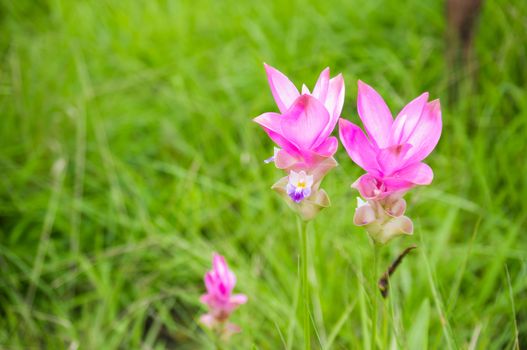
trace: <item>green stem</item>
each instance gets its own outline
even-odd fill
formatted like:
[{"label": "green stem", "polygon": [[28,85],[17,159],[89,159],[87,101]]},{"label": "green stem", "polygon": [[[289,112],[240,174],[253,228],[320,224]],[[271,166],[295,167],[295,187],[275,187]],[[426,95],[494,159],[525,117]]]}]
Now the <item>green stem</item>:
[{"label": "green stem", "polygon": [[221,332],[217,331],[218,332],[215,332],[214,342],[215,348],[217,350],[223,350],[223,345],[221,337]]},{"label": "green stem", "polygon": [[377,274],[378,266],[377,268],[379,257],[379,248],[376,242],[373,242],[373,247],[374,251],[373,260],[372,285],[373,310],[372,317],[372,321],[371,344],[371,349],[374,350],[376,349],[376,337],[377,329],[378,307],[378,302],[377,279]]},{"label": "green stem", "polygon": [[297,226],[301,241],[301,265],[302,271],[301,276],[302,284],[303,314],[303,328],[305,349],[310,350],[310,326],[309,303],[310,298],[309,293],[308,270],[308,262],[307,239],[307,224],[299,218],[297,220]]},{"label": "green stem", "polygon": [[383,343],[381,344],[388,344],[389,340],[389,333],[388,326],[390,310],[390,304],[388,299],[383,299],[383,306],[381,314],[382,314],[383,322],[383,338],[382,336]]}]

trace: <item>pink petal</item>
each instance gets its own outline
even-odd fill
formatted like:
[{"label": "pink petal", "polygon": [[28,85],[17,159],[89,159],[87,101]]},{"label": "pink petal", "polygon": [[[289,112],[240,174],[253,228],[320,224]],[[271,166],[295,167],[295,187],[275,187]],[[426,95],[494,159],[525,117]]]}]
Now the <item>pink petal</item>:
[{"label": "pink petal", "polygon": [[336,124],[341,114],[343,106],[345,94],[345,87],[343,78],[341,73],[337,75],[337,76],[329,80],[328,92],[324,104],[328,111],[331,118],[331,122],[329,123],[328,128],[332,130]]},{"label": "pink petal", "polygon": [[413,132],[421,117],[424,108],[428,99],[428,93],[425,92],[407,104],[400,112],[392,125],[391,134],[391,139],[390,144],[393,145],[407,143],[409,137]]},{"label": "pink petal", "polygon": [[313,175],[313,179],[315,184],[319,183],[323,178],[331,169],[335,168],[338,164],[333,157],[327,157],[315,156],[309,164],[310,168],[308,171],[310,175]]},{"label": "pink petal", "polygon": [[[313,93],[312,95],[320,101],[323,102],[325,101],[328,91],[330,72],[329,68],[325,68],[321,73],[314,88]],[[331,111],[329,111],[329,112],[331,116]]]},{"label": "pink petal", "polygon": [[224,257],[214,252],[213,257],[213,269],[216,273],[218,277],[223,280],[223,278],[226,274],[228,270],[228,268]]},{"label": "pink petal", "polygon": [[407,235],[413,235],[413,223],[407,216],[401,216],[396,218],[389,220],[382,225],[380,231],[375,234],[374,238],[378,241],[383,244],[387,243],[390,240],[400,235],[406,234]]},{"label": "pink petal", "polygon": [[282,150],[278,151],[275,157],[275,164],[277,168],[282,169],[288,169],[292,167],[297,163],[300,161],[300,160],[283,148]]},{"label": "pink petal", "polygon": [[205,314],[200,317],[200,322],[205,326],[210,329],[214,328],[217,323],[216,319],[211,315],[209,314]]},{"label": "pink petal", "polygon": [[336,137],[332,136],[328,138],[314,150],[315,153],[322,156],[326,157],[330,157],[334,155],[338,147],[338,141]]},{"label": "pink petal", "polygon": [[412,144],[412,148],[407,155],[407,162],[411,163],[420,161],[427,157],[433,150],[438,143],[441,133],[442,128],[441,109],[439,100],[435,100],[426,104],[420,119],[411,135],[408,138],[408,143]]},{"label": "pink petal", "polygon": [[366,204],[361,206],[356,209],[354,216],[353,221],[356,226],[362,226],[367,225],[375,221],[376,219],[375,211],[374,210],[370,205]]},{"label": "pink petal", "polygon": [[322,134],[329,120],[329,116],[327,111],[323,105],[315,98],[309,95],[301,95],[295,102],[288,112],[282,116],[281,126],[282,130],[282,135],[289,141],[302,150],[308,150],[317,146],[325,140],[329,134]]},{"label": "pink petal", "polygon": [[391,177],[392,180],[395,180],[407,182],[417,185],[427,185],[431,183],[433,179],[433,172],[431,168],[426,164],[421,162],[422,163],[415,163],[408,166],[394,173]]},{"label": "pink petal", "polygon": [[274,98],[281,113],[285,113],[293,103],[299,96],[299,92],[292,82],[282,73],[276,69],[266,64],[264,64],[268,79],[271,90]]},{"label": "pink petal", "polygon": [[236,305],[240,305],[244,304],[248,301],[248,297],[246,295],[242,294],[234,294],[236,295],[232,295],[229,301],[231,303]]},{"label": "pink petal", "polygon": [[264,113],[252,120],[262,126],[270,138],[278,145],[282,148],[286,150],[291,154],[298,155],[298,149],[292,143],[282,136],[281,123],[283,117],[279,114],[270,112],[271,113]]},{"label": "pink petal", "polygon": [[405,166],[405,157],[408,152],[412,147],[410,144],[401,144],[392,146],[382,149],[377,155],[377,160],[381,171],[384,176],[388,176],[392,174],[392,172],[401,168]]},{"label": "pink petal", "polygon": [[389,237],[393,237],[400,234],[405,234],[409,235],[413,234],[413,223],[407,216],[401,216],[388,221],[384,226],[385,235]]},{"label": "pink petal", "polygon": [[406,181],[402,179],[388,178],[387,178],[383,180],[383,183],[385,187],[385,193],[386,195],[390,195],[394,193],[403,194],[410,189],[416,186],[414,183]]},{"label": "pink petal", "polygon": [[216,285],[215,280],[212,273],[211,272],[207,272],[205,275],[204,279],[205,285],[208,291],[210,292],[214,290]]},{"label": "pink petal", "polygon": [[210,305],[211,301],[211,296],[208,294],[203,294],[202,296],[201,294],[199,301],[200,299],[200,302],[206,305]]},{"label": "pink petal", "polygon": [[263,127],[276,133],[281,134],[281,123],[282,117],[280,114],[272,112],[266,112],[268,113],[264,113],[253,119],[253,121],[257,123]]},{"label": "pink petal", "polygon": [[384,148],[389,145],[391,130],[393,119],[390,111],[382,98],[373,88],[359,80],[358,83],[358,90],[357,105],[358,113],[364,125],[366,130],[372,141],[378,148]]},{"label": "pink petal", "polygon": [[264,129],[270,138],[279,146],[283,149],[285,150],[292,155],[300,155],[300,153],[297,147],[284,137],[281,135],[270,130],[264,128]]},{"label": "pink petal", "polygon": [[390,216],[395,217],[399,217],[403,215],[406,209],[406,201],[402,198],[398,198],[398,197],[392,200],[389,196],[384,206],[385,212]]},{"label": "pink petal", "polygon": [[373,176],[371,174],[367,173],[358,178],[352,185],[352,187],[357,189],[363,198],[368,199],[379,199],[384,197],[390,193],[386,193],[386,188],[384,183]]},{"label": "pink petal", "polygon": [[229,293],[230,293],[236,284],[236,278],[235,274],[231,271],[229,269],[228,274],[227,285],[229,289]]},{"label": "pink petal", "polygon": [[233,288],[236,282],[236,278],[234,274],[229,269],[224,257],[220,255],[215,253],[213,259],[213,268],[217,275],[223,283],[223,285],[226,289],[224,292],[227,294],[229,294]]},{"label": "pink petal", "polygon": [[354,162],[366,171],[373,171],[378,173],[379,166],[377,162],[377,153],[379,152],[370,142],[358,126],[344,119],[340,119],[339,128],[340,139],[348,154]]},{"label": "pink petal", "polygon": [[403,192],[409,190],[409,189],[418,185],[427,185],[431,183],[434,176],[432,169],[424,163],[414,163],[396,172],[391,177],[383,179],[388,193],[399,192]]}]

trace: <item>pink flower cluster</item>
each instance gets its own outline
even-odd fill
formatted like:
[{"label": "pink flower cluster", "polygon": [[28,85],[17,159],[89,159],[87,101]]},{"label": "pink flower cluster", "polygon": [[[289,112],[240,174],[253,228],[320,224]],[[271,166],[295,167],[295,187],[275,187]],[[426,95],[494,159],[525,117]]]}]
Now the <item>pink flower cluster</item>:
[{"label": "pink flower cluster", "polygon": [[[428,93],[423,93],[405,106],[394,120],[390,111],[383,99],[372,87],[360,81],[358,85],[357,111],[365,129],[366,134],[356,125],[341,118],[339,123],[340,139],[352,160],[367,172],[351,185],[358,190],[362,198],[356,211],[354,221],[356,225],[363,226],[377,242],[384,243],[398,234],[413,234],[413,223],[404,214],[407,204],[402,197],[410,189],[418,185],[429,185],[433,178],[432,168],[422,162],[432,151],[438,142],[442,128],[440,104],[438,100],[428,101]],[[279,180],[272,188],[281,194],[290,206],[299,212],[304,219],[311,219],[323,208],[329,206],[329,199],[325,191],[319,188],[323,177],[337,164],[333,157],[338,147],[338,141],[331,134],[341,114],[344,98],[344,83],[341,73],[330,80],[329,67],[322,71],[312,92],[303,84],[301,93],[286,76],[272,67],[265,65],[270,87],[280,113],[267,112],[253,120],[261,125],[270,138],[279,146],[270,160],[279,168],[286,172],[287,176]]]},{"label": "pink flower cluster", "polygon": [[[365,171],[352,185],[360,194],[353,221],[356,226],[364,226],[373,240],[382,244],[399,235],[413,233],[413,222],[405,216],[406,202],[403,197],[406,192],[417,185],[429,185],[433,178],[432,169],[422,161],[430,154],[437,144],[441,134],[442,124],[439,100],[428,101],[428,93],[424,93],[407,104],[394,119],[382,97],[371,86],[359,81],[358,86],[357,111],[366,131],[349,121],[340,118],[344,100],[344,82],[341,74],[331,79],[328,67],[320,75],[312,92],[304,85],[300,92],[286,76],[271,66],[265,65],[270,87],[280,113],[267,112],[254,119],[277,145],[273,156],[265,162],[271,162],[288,174],[272,186],[304,220],[312,219],[321,209],[329,206],[329,198],[320,185],[323,178],[337,163],[333,157],[338,147],[338,139],[331,135],[338,121],[341,142],[352,160]],[[241,330],[238,326],[228,321],[231,314],[238,306],[248,302],[244,294],[232,294],[237,279],[222,256],[213,254],[213,269],[205,274],[206,293],[200,299],[208,308],[208,312],[200,318],[201,323],[225,339]]]},{"label": "pink flower cluster", "polygon": [[247,297],[243,294],[232,294],[236,281],[236,277],[233,272],[229,269],[224,257],[214,253],[212,263],[213,269],[205,274],[204,279],[207,293],[201,296],[200,301],[208,306],[208,313],[202,316],[200,320],[202,324],[218,333],[223,338],[227,338],[231,335],[240,331],[238,326],[227,321],[231,314],[238,306],[247,303]]}]

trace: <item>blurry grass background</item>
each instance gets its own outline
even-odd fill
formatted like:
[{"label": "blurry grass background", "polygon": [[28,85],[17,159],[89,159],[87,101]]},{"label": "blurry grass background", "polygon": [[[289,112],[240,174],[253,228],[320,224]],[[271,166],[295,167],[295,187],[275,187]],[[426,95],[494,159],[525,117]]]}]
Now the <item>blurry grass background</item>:
[{"label": "blurry grass background", "polygon": [[[269,188],[282,174],[261,161],[272,154],[272,143],[250,118],[276,108],[268,87],[262,63],[272,64],[290,76],[298,86],[305,81],[311,87],[324,66],[343,73],[347,88],[343,117],[356,122],[356,79],[372,84],[386,99],[394,114],[407,102],[425,90],[442,101],[444,128],[440,144],[428,161],[436,173],[433,185],[411,192],[408,214],[416,224],[415,236],[398,239],[384,249],[384,266],[409,244],[416,243],[419,250],[408,256],[394,276],[378,346],[382,348],[419,349],[517,349],[527,347],[527,93],[527,1],[485,1],[475,35],[473,73],[458,68],[452,75],[446,61],[444,2],[440,1],[254,1],[15,1],[3,0],[0,9],[0,349],[196,349],[213,347],[195,320],[204,309],[197,299],[204,290],[202,275],[209,268],[212,251],[224,253],[238,277],[237,291],[249,294],[250,301],[232,315],[244,332],[234,337],[229,347],[237,349],[295,349],[301,347],[300,313],[296,313],[299,247],[294,215]],[[334,205],[320,214],[311,230],[314,348],[359,349],[369,345],[371,288],[368,283],[372,253],[365,231],[352,225],[356,194],[348,186],[362,173],[340,149],[336,156],[340,165],[323,183]],[[450,93],[456,83],[457,97]]]}]

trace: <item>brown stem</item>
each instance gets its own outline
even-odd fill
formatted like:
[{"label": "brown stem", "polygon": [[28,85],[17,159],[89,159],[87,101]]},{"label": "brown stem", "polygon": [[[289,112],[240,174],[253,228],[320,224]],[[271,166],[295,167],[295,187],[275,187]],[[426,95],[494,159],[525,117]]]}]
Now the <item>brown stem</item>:
[{"label": "brown stem", "polygon": [[418,247],[414,245],[405,249],[392,263],[386,271],[382,275],[378,282],[378,287],[384,299],[387,297],[389,292],[389,278],[395,271],[402,261],[403,258],[412,250]]}]

